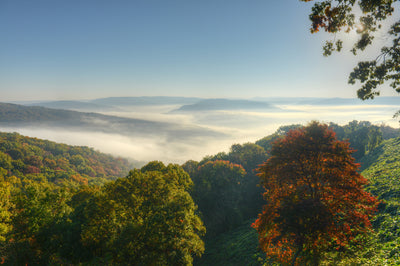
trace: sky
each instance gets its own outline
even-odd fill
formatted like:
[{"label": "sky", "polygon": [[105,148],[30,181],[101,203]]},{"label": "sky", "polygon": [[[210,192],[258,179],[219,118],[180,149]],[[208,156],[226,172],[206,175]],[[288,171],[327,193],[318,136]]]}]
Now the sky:
[{"label": "sky", "polygon": [[[312,4],[293,0],[268,1],[264,0],[167,0],[67,0],[0,0],[0,101],[91,99],[116,96],[178,96],[216,98],[291,97],[356,97],[356,86],[347,85],[347,77],[359,58],[355,58],[348,53],[342,53],[326,58],[322,56],[322,44],[327,35],[310,33],[308,16]],[[376,55],[366,54],[367,59]]]}]

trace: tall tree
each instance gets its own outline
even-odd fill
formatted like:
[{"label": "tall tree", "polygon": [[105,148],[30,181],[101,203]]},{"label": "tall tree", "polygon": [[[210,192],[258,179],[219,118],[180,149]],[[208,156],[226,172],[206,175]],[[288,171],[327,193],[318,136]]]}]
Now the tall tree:
[{"label": "tall tree", "polygon": [[47,265],[51,261],[51,257],[55,256],[57,249],[61,246],[57,234],[53,231],[59,224],[63,222],[65,216],[71,212],[71,208],[67,204],[71,196],[69,192],[63,188],[59,187],[47,182],[39,182],[28,180],[15,193],[11,199],[14,205],[15,212],[12,216],[12,228],[9,242],[7,248],[5,262],[8,265]]},{"label": "tall tree", "polygon": [[240,206],[243,186],[242,185],[246,172],[242,166],[228,161],[218,160],[214,161],[210,161],[200,166],[193,176],[194,188],[192,193],[195,201],[198,205],[203,217],[207,230],[207,236],[210,237],[231,229],[242,222],[242,215],[240,211]]},{"label": "tall tree", "polygon": [[264,197],[267,202],[257,220],[253,225],[257,230],[259,234],[260,245],[269,257],[273,258],[284,264],[300,265],[309,264],[318,264],[321,254],[329,248],[345,249],[355,236],[367,232],[371,226],[369,218],[376,209],[377,200],[363,189],[367,181],[357,172],[358,166],[351,155],[352,151],[347,142],[336,140],[335,133],[326,126],[313,121],[309,126],[287,132],[286,137],[278,139],[273,145],[270,152],[271,157],[259,168],[261,181],[266,190]]},{"label": "tall tree", "polygon": [[383,139],[383,134],[379,127],[374,125],[367,121],[359,121],[353,120],[346,125],[340,126],[334,123],[329,123],[330,128],[335,131],[336,135],[339,140],[346,140],[350,143],[350,147],[356,151],[351,155],[357,160],[361,159],[364,155],[371,151],[375,148],[379,146]]},{"label": "tall tree", "polygon": [[[394,13],[395,0],[316,0],[309,17],[312,23],[311,28],[312,33],[318,32],[321,29],[336,36],[338,32],[350,33],[352,31],[356,31],[359,36],[358,40],[355,42],[351,51],[355,54],[373,43],[374,35],[381,28],[383,23]],[[374,55],[373,59],[369,61],[361,61],[350,74],[349,79],[349,84],[355,84],[357,80],[362,84],[358,91],[358,97],[363,100],[368,99],[372,99],[379,94],[378,86],[384,84],[387,80],[396,92],[400,92],[400,20],[396,19],[389,29],[387,37],[392,41],[391,46],[383,46],[379,55]],[[343,44],[341,39],[335,37],[335,41],[327,41],[324,47],[324,55],[328,56],[334,51],[341,51]],[[357,9],[361,10],[362,14],[358,15]],[[299,0],[304,2],[308,2],[313,0]]]},{"label": "tall tree", "polygon": [[12,229],[12,210],[14,206],[11,199],[12,196],[13,186],[12,182],[11,182],[5,178],[7,171],[0,166],[0,259],[2,260],[6,259],[3,257],[7,248],[9,240],[9,234]]},{"label": "tall tree", "polygon": [[[252,143],[245,143],[243,144],[233,144],[230,149],[229,153],[221,152],[213,156],[207,156],[198,164],[189,161],[183,166],[192,177],[196,178],[200,171],[204,173],[212,168],[206,167],[207,170],[201,170],[202,166],[211,161],[225,161],[242,166],[246,172],[245,176],[240,180],[240,185],[241,197],[236,197],[240,202],[239,213],[243,220],[250,219],[257,215],[263,204],[263,200],[262,196],[263,190],[259,185],[259,179],[256,173],[256,169],[268,158],[265,149],[260,145]],[[228,190],[231,187],[227,185],[224,189]],[[209,175],[213,176],[215,172],[214,172]]]},{"label": "tall tree", "polygon": [[197,207],[194,203],[188,191],[193,184],[188,174],[180,166],[171,164],[166,166],[160,162],[152,162],[140,169],[131,170],[128,176],[106,184],[101,194],[89,201],[84,210],[86,221],[82,226],[82,242],[85,247],[92,250],[95,258],[99,258],[106,263],[130,265],[191,265],[194,255],[200,256],[204,251],[204,243],[199,237],[204,234],[205,229],[202,222],[196,213]]}]

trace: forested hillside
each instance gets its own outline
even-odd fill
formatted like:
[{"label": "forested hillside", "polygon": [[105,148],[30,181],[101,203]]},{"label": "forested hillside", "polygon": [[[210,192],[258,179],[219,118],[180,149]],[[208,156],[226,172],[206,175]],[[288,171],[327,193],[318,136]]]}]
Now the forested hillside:
[{"label": "forested hillside", "polygon": [[[188,192],[193,184],[189,176],[177,165],[166,166],[158,162],[151,163],[140,169],[132,170],[133,166],[126,160],[97,152],[90,148],[73,146],[22,136],[16,133],[0,133],[0,255],[3,265],[38,265],[117,264],[131,265],[170,264],[180,265],[191,264],[193,256],[202,254],[205,246],[200,238],[206,230],[196,212],[196,206]],[[170,247],[174,251],[166,252]]]},{"label": "forested hillside", "polygon": [[[189,160],[181,166],[171,164],[166,166],[160,162],[151,162],[139,169],[134,169],[126,160],[99,153],[87,147],[75,147],[40,139],[24,137],[16,133],[0,133],[0,253],[3,261],[7,264],[14,262],[21,265],[87,264],[162,265],[232,265],[272,265],[273,261],[267,258],[258,248],[257,232],[250,227],[265,203],[257,174],[259,166],[269,158],[269,151],[274,141],[284,137],[289,130],[299,128],[300,124],[280,127],[276,132],[253,143],[234,144],[229,151],[207,156],[200,161]],[[396,180],[400,173],[398,162],[400,155],[399,131],[386,126],[376,126],[366,122],[353,121],[343,126],[331,123],[330,127],[336,131],[338,139],[349,139],[351,148],[358,150],[353,154],[361,164],[364,176],[371,181],[366,189],[381,200],[376,217],[372,221],[375,233],[360,242],[364,243],[361,250],[354,245],[340,253],[324,253],[323,265],[343,265],[394,264],[400,260],[400,251],[398,222],[400,186]]]},{"label": "forested hillside", "polygon": [[390,265],[397,265],[400,261],[400,137],[385,140],[382,144],[360,160],[363,171],[362,173],[370,182],[367,188],[370,192],[377,196],[381,203],[377,217],[373,222],[374,227],[376,231],[376,237],[374,242],[379,249],[374,251],[375,256],[380,258],[379,262],[384,262]]},{"label": "forested hillside", "polygon": [[[340,126],[331,123],[330,125],[336,132],[339,139],[348,139],[353,149],[359,148],[354,154],[361,166],[362,174],[370,181],[366,189],[381,200],[376,217],[372,221],[375,233],[365,240],[361,250],[355,246],[345,252],[333,255],[326,252],[322,265],[396,265],[400,260],[399,229],[398,224],[400,187],[397,181],[400,174],[398,163],[400,156],[400,146],[399,131],[386,126],[376,127],[367,122],[360,122],[354,121],[344,126]],[[251,245],[251,241],[257,241],[257,231],[249,226],[254,219],[251,219],[232,230],[218,235],[206,241],[206,251],[202,258],[197,261],[198,265],[260,265],[273,263],[265,258],[256,245]],[[288,130],[300,127],[300,125],[292,125],[279,128],[275,133],[255,142],[268,151],[273,141],[286,134]]]},{"label": "forested hillside", "polygon": [[0,103],[0,123],[5,126],[16,125],[31,125],[38,126],[61,127],[65,129],[65,127],[83,130],[83,129],[107,132],[113,132],[111,129],[119,128],[128,131],[136,128],[140,128],[144,131],[167,129],[169,125],[168,123],[156,122],[138,119],[134,119],[112,116],[89,112],[81,112],[68,110],[47,108],[38,106],[28,106],[6,103]]},{"label": "forested hillside", "polygon": [[89,112],[81,112],[68,110],[47,108],[38,106],[27,106],[0,102],[0,125],[6,127],[27,127],[69,130],[83,132],[90,132],[117,133],[128,137],[133,135],[142,136],[158,136],[156,132],[162,132],[168,135],[170,141],[175,140],[180,140],[188,138],[194,138],[199,135],[204,136],[220,136],[224,134],[201,126],[189,125],[182,126],[178,124],[174,123],[147,120],[122,117]]},{"label": "forested hillside", "polygon": [[112,180],[126,175],[134,166],[126,160],[121,158],[116,158],[106,154],[101,153],[87,147],[71,146],[50,141],[35,138],[25,137],[16,133],[4,133],[0,132],[0,167],[6,172],[8,176],[15,176],[21,179],[27,178],[40,179],[55,183],[70,182],[81,184],[100,184],[108,180]]},{"label": "forested hillside", "polygon": [[6,170],[0,167],[0,251],[2,264],[9,265],[184,265],[192,264],[193,256],[203,254],[204,244],[200,237],[204,234],[205,229],[196,212],[196,206],[188,192],[193,184],[188,175],[177,165],[164,166],[161,162],[152,162],[142,168],[130,171],[127,177],[108,182],[104,186],[73,185],[69,183],[57,184],[51,183],[37,175],[31,175],[24,179],[9,175]]}]

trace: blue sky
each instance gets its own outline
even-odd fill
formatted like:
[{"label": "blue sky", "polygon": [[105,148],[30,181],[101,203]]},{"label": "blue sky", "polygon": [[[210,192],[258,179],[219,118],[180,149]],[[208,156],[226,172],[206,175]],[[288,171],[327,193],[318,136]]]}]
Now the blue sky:
[{"label": "blue sky", "polygon": [[326,36],[322,34],[310,35],[308,14],[312,4],[291,0],[268,1],[264,0],[118,0],[114,1],[96,0],[0,0],[0,101],[87,99],[115,96],[144,96],[149,95],[247,98],[256,97],[290,96],[355,97],[357,87],[347,85],[347,76],[357,60],[347,53],[323,58],[321,44]]}]

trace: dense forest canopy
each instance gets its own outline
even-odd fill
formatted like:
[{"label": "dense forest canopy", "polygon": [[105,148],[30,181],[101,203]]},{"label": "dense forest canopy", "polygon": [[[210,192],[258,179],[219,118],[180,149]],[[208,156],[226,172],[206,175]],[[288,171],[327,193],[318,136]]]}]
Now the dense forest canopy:
[{"label": "dense forest canopy", "polygon": [[115,179],[126,175],[134,166],[126,160],[121,158],[115,158],[109,155],[104,154],[87,147],[71,146],[50,141],[26,137],[22,136],[17,133],[0,133],[0,167],[8,171],[10,175],[14,175],[20,178],[29,177],[40,178],[54,183],[67,182],[84,183],[82,184],[94,183],[99,184],[107,180]]},{"label": "dense forest canopy", "polygon": [[[257,250],[257,232],[249,227],[265,203],[262,196],[264,189],[259,184],[258,169],[272,154],[271,147],[301,125],[290,125],[279,128],[276,132],[253,143],[234,144],[229,151],[205,157],[199,162],[190,160],[182,165],[165,165],[160,162],[151,162],[139,169],[129,170],[133,168],[127,161],[96,152],[88,147],[76,147],[22,136],[16,133],[0,133],[0,255],[7,264],[14,260],[21,264],[41,265],[56,264],[160,264],[199,265],[232,263],[236,264],[257,265],[274,262],[273,257],[266,257]],[[397,251],[397,229],[388,225],[397,219],[398,210],[397,187],[391,177],[397,170],[394,160],[389,159],[397,152],[399,131],[386,126],[377,126],[367,122],[353,121],[346,125],[329,124],[339,140],[349,140],[351,149],[358,149],[353,153],[371,182],[366,189],[381,201],[376,219],[371,221],[376,233],[363,240],[367,251],[361,252],[352,245],[346,254],[353,254],[353,260],[343,254],[325,253],[322,263],[329,262],[342,263],[371,261],[395,261],[400,255]],[[248,245],[235,255],[229,255],[242,245],[242,241]]]},{"label": "dense forest canopy", "polygon": [[0,227],[0,253],[4,263],[14,265],[56,265],[60,264],[145,265],[192,265],[193,256],[204,253],[204,244],[200,237],[204,234],[205,228],[196,211],[197,207],[188,192],[193,184],[188,174],[178,165],[165,166],[159,162],[153,162],[140,169],[131,170],[127,177],[108,182],[103,186],[81,184],[81,186],[72,186],[68,183],[58,184],[49,182],[45,179],[33,179],[29,176],[22,180],[12,176],[8,176],[6,171],[1,172]]}]

